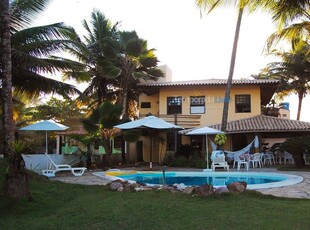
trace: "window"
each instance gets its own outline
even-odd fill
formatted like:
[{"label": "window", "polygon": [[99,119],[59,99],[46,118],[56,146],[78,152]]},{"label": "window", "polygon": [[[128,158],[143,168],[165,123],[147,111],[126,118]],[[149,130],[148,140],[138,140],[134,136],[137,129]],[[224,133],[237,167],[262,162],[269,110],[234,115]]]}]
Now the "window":
[{"label": "window", "polygon": [[250,113],[251,111],[251,99],[250,95],[236,95],[235,98],[235,109],[236,113]]},{"label": "window", "polygon": [[167,114],[182,114],[182,97],[180,96],[176,97],[167,97]]},{"label": "window", "polygon": [[151,102],[141,102],[141,108],[151,108]]},{"label": "window", "polygon": [[204,114],[205,112],[205,96],[200,96],[194,97],[196,96],[191,96],[190,99],[190,113],[193,114]]}]

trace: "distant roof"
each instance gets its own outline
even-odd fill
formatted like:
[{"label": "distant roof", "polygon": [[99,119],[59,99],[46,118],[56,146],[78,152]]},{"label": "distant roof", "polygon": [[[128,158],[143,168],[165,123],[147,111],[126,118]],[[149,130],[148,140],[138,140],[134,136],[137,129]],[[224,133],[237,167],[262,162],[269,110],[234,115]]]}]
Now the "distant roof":
[{"label": "distant roof", "polygon": [[[182,81],[162,82],[153,82],[140,84],[140,86],[155,86],[153,87],[160,86],[183,86],[202,85],[226,85],[227,81],[227,79],[206,79],[204,80],[198,80]],[[278,80],[256,79],[251,80],[247,79],[237,79],[232,81],[233,86],[234,85],[252,85],[271,84],[279,84]]]},{"label": "distant roof", "polygon": [[[227,122],[227,131],[226,133],[230,134],[237,133],[272,132],[310,132],[310,122],[299,121],[263,115],[256,115],[258,116]],[[209,127],[221,130],[221,124],[217,124],[215,125],[210,125]]]}]

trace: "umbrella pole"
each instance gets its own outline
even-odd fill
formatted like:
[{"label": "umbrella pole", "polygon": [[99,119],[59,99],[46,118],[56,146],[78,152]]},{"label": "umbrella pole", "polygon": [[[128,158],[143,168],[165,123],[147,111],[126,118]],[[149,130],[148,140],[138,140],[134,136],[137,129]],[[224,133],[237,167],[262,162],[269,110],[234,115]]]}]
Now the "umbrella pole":
[{"label": "umbrella pole", "polygon": [[208,151],[208,138],[206,134],[206,148],[207,162],[207,169],[209,169],[209,162],[208,157],[209,159],[208,154],[209,156]]},{"label": "umbrella pole", "polygon": [[46,132],[46,152],[45,150],[46,154],[48,154],[48,142],[47,133],[47,129]]},{"label": "umbrella pole", "polygon": [[209,152],[208,145],[208,136],[206,135],[205,139],[206,137],[206,156],[207,168],[202,171],[206,172],[213,171],[212,169],[209,169],[209,155],[208,150]]},{"label": "umbrella pole", "polygon": [[153,153],[152,155],[153,151],[152,144],[153,140],[152,142],[152,135],[150,138],[150,167],[149,165],[151,171],[152,169],[152,157]]}]

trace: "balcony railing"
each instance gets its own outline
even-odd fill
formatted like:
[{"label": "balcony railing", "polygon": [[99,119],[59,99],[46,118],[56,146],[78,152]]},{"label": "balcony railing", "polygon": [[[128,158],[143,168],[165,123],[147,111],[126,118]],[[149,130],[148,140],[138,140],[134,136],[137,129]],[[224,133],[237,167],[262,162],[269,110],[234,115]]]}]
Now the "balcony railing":
[{"label": "balcony railing", "polygon": [[[201,115],[190,115],[174,114],[172,115],[160,114],[158,115],[153,115],[165,120],[166,121],[180,126],[184,128],[193,128],[199,126],[200,126]],[[142,115],[139,116],[141,117],[145,117],[146,115],[144,114]]]}]

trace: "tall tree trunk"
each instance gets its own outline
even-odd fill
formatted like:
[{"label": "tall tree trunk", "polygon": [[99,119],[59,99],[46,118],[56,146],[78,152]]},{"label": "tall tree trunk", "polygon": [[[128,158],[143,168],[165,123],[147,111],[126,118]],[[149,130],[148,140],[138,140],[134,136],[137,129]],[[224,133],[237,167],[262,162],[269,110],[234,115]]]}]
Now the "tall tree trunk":
[{"label": "tall tree trunk", "polygon": [[231,58],[229,74],[228,76],[226,89],[225,91],[224,104],[223,108],[222,121],[221,130],[225,132],[227,128],[228,114],[230,99],[230,93],[233,76],[235,64],[237,50],[238,42],[240,31],[241,24],[243,12],[243,8],[240,8],[238,14],[238,19],[237,21],[235,33],[233,46]]},{"label": "tall tree trunk", "polygon": [[13,143],[15,138],[14,133],[13,111],[12,94],[12,74],[11,51],[10,28],[9,1],[10,0],[1,0],[0,6],[1,18],[1,41],[1,57],[2,71],[1,75],[2,85],[2,97],[3,121],[4,137],[3,141],[4,147],[4,155],[9,156],[13,154],[9,147],[10,143]]},{"label": "tall tree trunk", "polygon": [[11,51],[10,23],[9,4],[9,0],[0,0],[0,24],[1,26],[0,31],[1,43],[0,50],[2,73],[1,71],[2,89],[3,117],[4,139],[4,152],[5,156],[9,158],[9,164],[8,171],[6,175],[6,180],[4,186],[4,196],[15,199],[24,198],[28,200],[32,197],[29,191],[28,180],[28,175],[24,168],[24,163],[21,154],[15,153],[11,147],[14,142],[15,138],[14,133],[13,110],[12,95],[12,74]]},{"label": "tall tree trunk", "polygon": [[298,105],[297,116],[297,120],[300,120],[301,111],[303,98],[304,97],[304,93],[303,92],[299,92],[298,95]]}]

